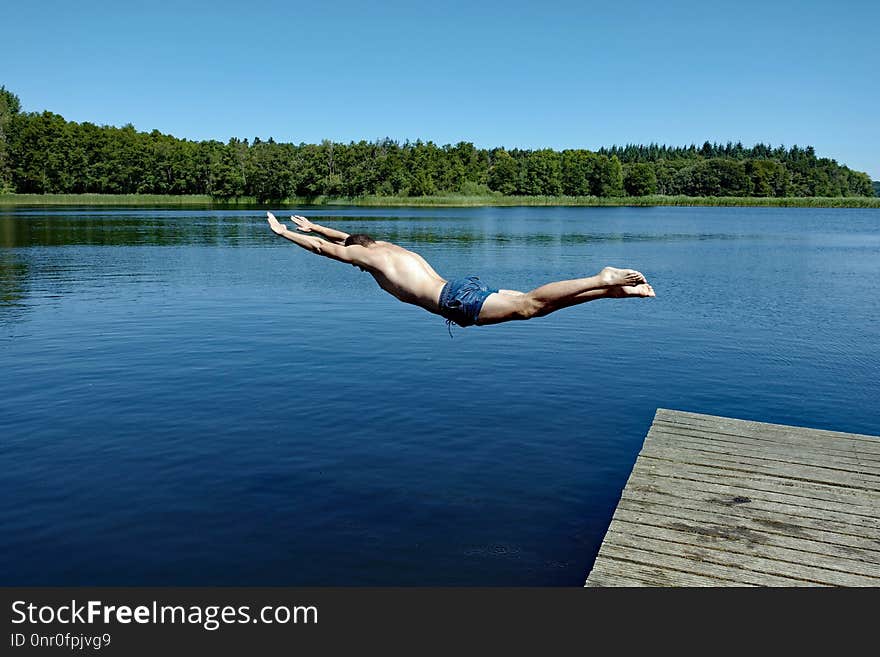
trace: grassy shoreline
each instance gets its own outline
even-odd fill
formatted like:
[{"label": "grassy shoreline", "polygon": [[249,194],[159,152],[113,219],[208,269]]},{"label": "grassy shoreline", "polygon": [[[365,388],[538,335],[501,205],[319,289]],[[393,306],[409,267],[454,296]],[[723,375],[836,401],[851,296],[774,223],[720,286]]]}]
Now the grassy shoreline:
[{"label": "grassy shoreline", "polygon": [[176,207],[188,206],[235,207],[329,206],[342,205],[373,207],[464,207],[487,206],[595,206],[600,207],[625,206],[789,207],[840,208],[880,208],[880,197],[703,197],[669,196],[619,197],[521,196],[486,195],[482,196],[444,195],[413,197],[380,196],[295,198],[259,203],[253,198],[245,197],[228,201],[217,201],[206,195],[147,195],[73,194],[0,194],[0,206],[60,206],[64,205],[97,206]]}]

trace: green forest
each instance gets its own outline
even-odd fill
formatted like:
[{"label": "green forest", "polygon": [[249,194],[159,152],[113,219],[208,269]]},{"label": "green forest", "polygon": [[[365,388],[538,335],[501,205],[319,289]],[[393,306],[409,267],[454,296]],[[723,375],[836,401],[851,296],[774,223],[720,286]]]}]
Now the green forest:
[{"label": "green forest", "polygon": [[440,194],[481,195],[495,193],[507,196],[640,197],[659,195],[699,197],[871,197],[879,190],[866,173],[854,171],[834,160],[817,156],[812,147],[704,143],[700,146],[630,145],[588,150],[478,148],[468,142],[439,146],[429,141],[400,142],[389,139],[343,143],[279,143],[270,138],[194,141],[158,132],[139,132],[131,125],[118,127],[72,122],[53,112],[23,112],[17,95],[0,86],[0,193],[37,194],[112,194],[207,195],[218,201],[251,196],[260,202],[298,197],[424,197]]}]

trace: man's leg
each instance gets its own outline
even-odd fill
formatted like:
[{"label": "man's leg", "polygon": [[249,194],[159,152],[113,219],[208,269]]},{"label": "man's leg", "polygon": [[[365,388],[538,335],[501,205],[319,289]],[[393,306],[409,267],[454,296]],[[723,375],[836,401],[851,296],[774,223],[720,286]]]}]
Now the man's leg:
[{"label": "man's leg", "polygon": [[482,325],[514,320],[522,320],[546,315],[560,309],[601,298],[655,297],[653,289],[641,273],[633,270],[606,267],[597,275],[590,277],[549,283],[526,293],[508,290],[503,290],[487,298],[480,312],[478,323]]}]

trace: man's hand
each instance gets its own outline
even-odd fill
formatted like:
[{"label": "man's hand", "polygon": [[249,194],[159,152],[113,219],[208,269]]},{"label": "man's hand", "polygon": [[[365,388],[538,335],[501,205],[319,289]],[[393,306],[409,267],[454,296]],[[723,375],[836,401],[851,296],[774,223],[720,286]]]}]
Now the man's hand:
[{"label": "man's hand", "polygon": [[267,212],[268,222],[273,232],[279,235],[281,235],[287,230],[287,226],[285,224],[278,222],[276,218],[271,212]]},{"label": "man's hand", "polygon": [[298,230],[305,232],[310,232],[314,229],[314,225],[306,218],[298,215],[293,215],[295,216],[291,216],[291,220],[296,224]]},{"label": "man's hand", "polygon": [[[271,213],[267,213],[269,217],[269,222],[275,232],[290,240],[302,245],[301,241],[293,238],[296,237],[300,240],[311,240],[311,244],[316,243],[323,246],[327,242],[336,245],[342,245],[349,236],[347,233],[313,223],[305,217],[298,215],[291,216],[291,220],[295,223],[297,231],[289,231],[285,225],[277,222],[275,218]],[[307,237],[299,235],[299,232],[317,234]],[[324,238],[324,241],[315,235],[319,235]]]}]

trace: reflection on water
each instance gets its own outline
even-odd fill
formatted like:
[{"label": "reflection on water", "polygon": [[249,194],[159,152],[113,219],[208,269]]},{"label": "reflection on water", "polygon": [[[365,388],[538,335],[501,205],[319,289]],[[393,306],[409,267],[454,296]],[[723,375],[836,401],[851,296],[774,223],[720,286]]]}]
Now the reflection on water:
[{"label": "reflection on water", "polygon": [[[264,241],[263,211],[174,211],[174,221],[169,221],[168,211],[104,211],[88,213],[81,210],[74,213],[62,209],[50,211],[0,211],[0,247],[93,245],[108,246],[177,246],[181,245],[232,246]],[[545,232],[533,225],[519,226],[493,225],[491,231],[485,223],[461,222],[462,212],[445,217],[438,211],[425,211],[422,215],[380,216],[325,215],[320,218],[327,223],[359,224],[366,232],[381,227],[381,238],[392,241],[406,240],[417,243],[462,242],[519,243],[529,245],[556,244],[588,244],[603,241],[643,241],[757,239],[759,235],[743,235],[720,232],[708,233],[694,232],[621,232],[591,229],[587,224],[578,232]]]},{"label": "reflection on water", "polygon": [[191,217],[184,221],[164,222],[161,217],[137,215],[110,215],[106,214],[75,216],[59,214],[33,215],[25,219],[6,213],[0,214],[0,246],[8,248],[31,246],[59,246],[82,245],[113,246],[139,245],[152,246],[200,245],[211,246],[227,246],[253,234],[241,217],[227,218],[207,215]]},{"label": "reflection on water", "polygon": [[0,366],[5,382],[0,404],[0,584],[582,584],[655,410],[660,407],[874,434],[879,434],[880,298],[865,289],[880,273],[880,211],[843,209],[641,208],[296,209],[317,221],[414,247],[445,276],[477,274],[491,285],[519,289],[593,273],[608,263],[645,271],[659,295],[650,301],[601,301],[528,322],[455,331],[451,340],[441,319],[382,294],[370,277],[300,250],[268,233],[262,210],[26,209],[0,210]]},{"label": "reflection on water", "polygon": [[21,260],[12,252],[0,251],[0,306],[17,305],[23,300],[26,294],[26,286],[28,275],[28,268],[27,263]]}]

